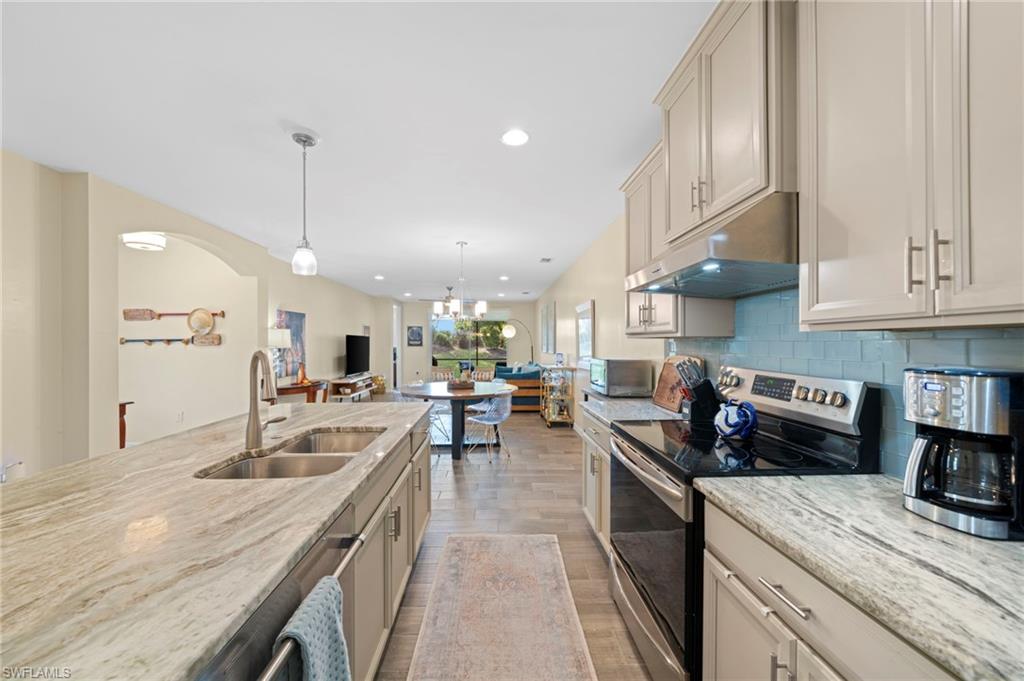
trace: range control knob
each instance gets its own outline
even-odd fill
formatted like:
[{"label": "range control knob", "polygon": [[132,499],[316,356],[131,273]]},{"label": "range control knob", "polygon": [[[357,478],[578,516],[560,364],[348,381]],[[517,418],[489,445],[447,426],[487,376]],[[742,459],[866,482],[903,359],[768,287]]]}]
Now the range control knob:
[{"label": "range control knob", "polygon": [[806,386],[797,386],[794,392],[794,398],[800,400],[805,401],[809,399],[810,389]]},{"label": "range control knob", "polygon": [[827,394],[825,390],[819,389],[814,389],[812,396],[813,401],[819,404],[825,404]]},{"label": "range control knob", "polygon": [[844,407],[847,404],[848,400],[847,396],[843,393],[838,391],[833,391],[828,399],[828,404],[835,407],[840,408]]},{"label": "range control knob", "polygon": [[740,385],[741,380],[739,376],[734,374],[731,374],[726,377],[726,385],[730,387],[736,387]]}]

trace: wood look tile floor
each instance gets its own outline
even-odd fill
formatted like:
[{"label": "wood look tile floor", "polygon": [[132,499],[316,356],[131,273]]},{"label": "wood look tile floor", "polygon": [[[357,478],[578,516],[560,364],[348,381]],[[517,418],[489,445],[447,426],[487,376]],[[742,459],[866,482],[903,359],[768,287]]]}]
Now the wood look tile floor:
[{"label": "wood look tile floor", "polygon": [[598,678],[602,681],[646,681],[649,677],[609,592],[608,565],[601,546],[581,511],[582,460],[580,439],[570,427],[547,428],[537,413],[515,413],[502,428],[503,441],[509,441],[513,452],[510,463],[503,453],[490,464],[482,447],[455,463],[446,448],[433,456],[432,470],[433,496],[432,517],[377,676],[378,681],[406,681],[438,561],[447,536],[458,533],[549,533],[558,537],[573,597]]}]

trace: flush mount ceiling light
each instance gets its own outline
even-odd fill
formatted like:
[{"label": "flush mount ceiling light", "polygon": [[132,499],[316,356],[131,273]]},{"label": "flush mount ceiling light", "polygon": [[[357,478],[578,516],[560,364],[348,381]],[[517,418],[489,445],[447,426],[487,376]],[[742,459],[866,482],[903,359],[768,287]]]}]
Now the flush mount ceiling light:
[{"label": "flush mount ceiling light", "polygon": [[121,239],[124,246],[137,250],[148,251],[163,251],[166,247],[166,235],[156,232],[130,232],[121,235]]},{"label": "flush mount ceiling light", "polygon": [[502,143],[508,146],[513,146],[513,147],[525,145],[529,139],[529,135],[524,131],[517,128],[513,128],[504,133],[501,138]]},{"label": "flush mount ceiling light", "polygon": [[307,148],[317,145],[318,140],[310,134],[298,132],[292,134],[292,140],[302,147],[302,237],[292,258],[292,270],[295,275],[312,276],[317,274],[317,260],[311,248],[307,238],[306,177]]}]

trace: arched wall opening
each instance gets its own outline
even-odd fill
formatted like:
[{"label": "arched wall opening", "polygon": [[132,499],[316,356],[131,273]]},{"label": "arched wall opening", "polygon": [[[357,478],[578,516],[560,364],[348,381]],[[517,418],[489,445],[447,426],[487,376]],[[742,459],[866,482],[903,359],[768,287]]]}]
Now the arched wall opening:
[{"label": "arched wall opening", "polygon": [[257,277],[240,275],[219,256],[203,247],[197,240],[168,234],[164,251],[140,251],[118,245],[118,337],[129,339],[191,338],[192,334],[185,317],[171,316],[151,321],[125,321],[122,313],[125,308],[142,308],[162,312],[187,312],[200,307],[225,313],[225,317],[215,317],[213,333],[221,335],[221,345],[208,346],[178,343],[127,343],[118,345],[118,400],[135,402],[128,407],[126,437],[128,445],[144,442],[244,412],[247,407],[246,385],[249,355],[261,343],[257,337],[261,319]]}]

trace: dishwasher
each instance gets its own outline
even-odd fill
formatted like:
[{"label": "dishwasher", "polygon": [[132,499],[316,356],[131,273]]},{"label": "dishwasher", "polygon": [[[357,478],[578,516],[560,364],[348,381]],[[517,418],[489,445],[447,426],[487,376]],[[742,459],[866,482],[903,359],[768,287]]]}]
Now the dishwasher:
[{"label": "dishwasher", "polygon": [[291,654],[298,654],[297,646],[289,640],[284,643],[277,655],[273,654],[274,641],[293,613],[321,578],[332,574],[339,579],[343,593],[343,632],[350,641],[354,623],[354,599],[347,596],[354,592],[354,575],[351,569],[352,561],[364,539],[354,532],[354,511],[350,505],[339,516],[225,645],[195,677],[201,681],[251,681],[262,678],[273,678],[284,665]]}]

